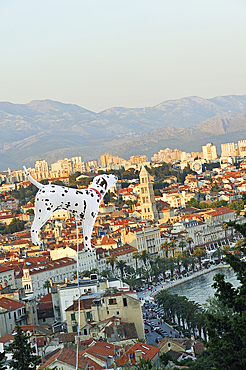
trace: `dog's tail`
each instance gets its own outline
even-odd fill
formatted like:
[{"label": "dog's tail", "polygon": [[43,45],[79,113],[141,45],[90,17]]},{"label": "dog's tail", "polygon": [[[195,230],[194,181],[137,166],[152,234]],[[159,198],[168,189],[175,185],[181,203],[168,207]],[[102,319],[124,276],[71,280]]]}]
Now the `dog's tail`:
[{"label": "dog's tail", "polygon": [[44,186],[43,185],[34,179],[28,172],[25,166],[23,166],[24,170],[25,173],[29,181],[33,184],[38,188],[40,189]]}]

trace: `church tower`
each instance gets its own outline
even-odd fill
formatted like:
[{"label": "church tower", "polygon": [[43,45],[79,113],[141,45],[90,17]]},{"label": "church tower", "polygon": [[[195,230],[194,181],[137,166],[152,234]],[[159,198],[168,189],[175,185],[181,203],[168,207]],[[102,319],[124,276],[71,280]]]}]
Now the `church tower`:
[{"label": "church tower", "polygon": [[32,281],[29,270],[26,264],[26,261],[24,261],[23,269],[22,286],[23,287],[26,294],[32,294],[33,292],[33,288]]},{"label": "church tower", "polygon": [[140,197],[141,211],[141,215],[143,220],[153,220],[157,222],[158,220],[158,214],[155,201],[154,194],[153,185],[150,181],[149,174],[145,167],[143,165],[142,167],[139,175],[140,179]]}]

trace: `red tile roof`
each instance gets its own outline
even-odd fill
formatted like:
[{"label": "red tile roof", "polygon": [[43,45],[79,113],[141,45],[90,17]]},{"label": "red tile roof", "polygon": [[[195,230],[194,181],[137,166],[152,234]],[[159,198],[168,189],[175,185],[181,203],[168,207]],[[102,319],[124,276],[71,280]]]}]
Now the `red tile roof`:
[{"label": "red tile roof", "polygon": [[52,302],[52,295],[53,294],[49,293],[47,294],[43,297],[41,298],[39,302]]},{"label": "red tile roof", "polygon": [[[71,369],[76,367],[76,354],[74,351],[63,348],[57,352],[41,365],[40,369],[44,369],[54,362],[56,360],[68,365],[72,366]],[[91,359],[83,356],[79,355],[79,359],[78,366],[79,369],[85,369],[89,366],[94,368],[94,370],[101,370],[104,368]]]},{"label": "red tile roof", "polygon": [[10,334],[7,334],[1,337],[0,338],[0,343],[5,343],[9,341],[14,340],[14,335]]},{"label": "red tile roof", "polygon": [[146,344],[140,343],[142,342],[137,342],[131,347],[119,358],[115,361],[115,363],[117,366],[121,366],[125,363],[129,361],[131,361],[132,364],[135,364],[135,357],[131,358],[130,359],[130,354],[133,353],[135,353],[136,350],[141,350],[143,359],[147,360],[147,359],[151,360],[160,350],[159,348]]},{"label": "red tile roof", "polygon": [[116,345],[102,341],[94,344],[94,345],[83,351],[83,355],[86,356],[86,354],[88,354],[95,357],[105,361],[107,356],[113,356],[117,353],[116,352],[120,347]]},{"label": "red tile roof", "polygon": [[25,306],[24,304],[17,301],[15,301],[11,299],[3,297],[4,298],[0,298],[0,307],[1,307],[8,310],[12,310],[20,308]]}]

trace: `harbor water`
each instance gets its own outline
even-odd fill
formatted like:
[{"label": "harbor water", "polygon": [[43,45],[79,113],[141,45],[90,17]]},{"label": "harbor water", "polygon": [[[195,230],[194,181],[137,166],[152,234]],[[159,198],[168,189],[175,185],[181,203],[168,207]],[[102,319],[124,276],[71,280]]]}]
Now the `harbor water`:
[{"label": "harbor water", "polygon": [[203,275],[197,277],[193,279],[175,286],[168,289],[168,292],[175,294],[186,296],[188,299],[196,302],[203,306],[206,305],[206,300],[210,297],[214,297],[215,290],[212,286],[214,282],[213,277],[218,273],[224,273],[226,281],[228,281],[235,287],[239,286],[239,281],[238,281],[234,272],[230,267],[226,267],[219,270],[214,270]]}]

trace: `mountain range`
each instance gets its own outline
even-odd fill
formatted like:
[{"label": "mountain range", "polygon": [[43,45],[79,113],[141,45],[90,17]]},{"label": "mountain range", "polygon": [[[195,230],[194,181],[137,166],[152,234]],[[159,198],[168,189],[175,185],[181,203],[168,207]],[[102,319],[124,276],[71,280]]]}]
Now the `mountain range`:
[{"label": "mountain range", "polygon": [[246,139],[246,95],[234,95],[230,96],[220,96],[210,99],[205,99],[198,97],[190,97],[174,100],[165,101],[153,107],[135,108],[114,107],[98,113],[93,112],[76,105],[49,100],[32,101],[27,104],[15,104],[8,102],[0,102],[0,172],[9,168],[14,169],[21,169],[22,165],[33,166],[36,160],[42,158],[52,163],[59,159],[80,155],[84,161],[97,158],[104,153],[109,152],[127,159],[132,155],[145,154],[150,158],[153,154],[166,147],[188,151],[201,151],[201,146],[209,142],[219,145],[223,143]]}]

